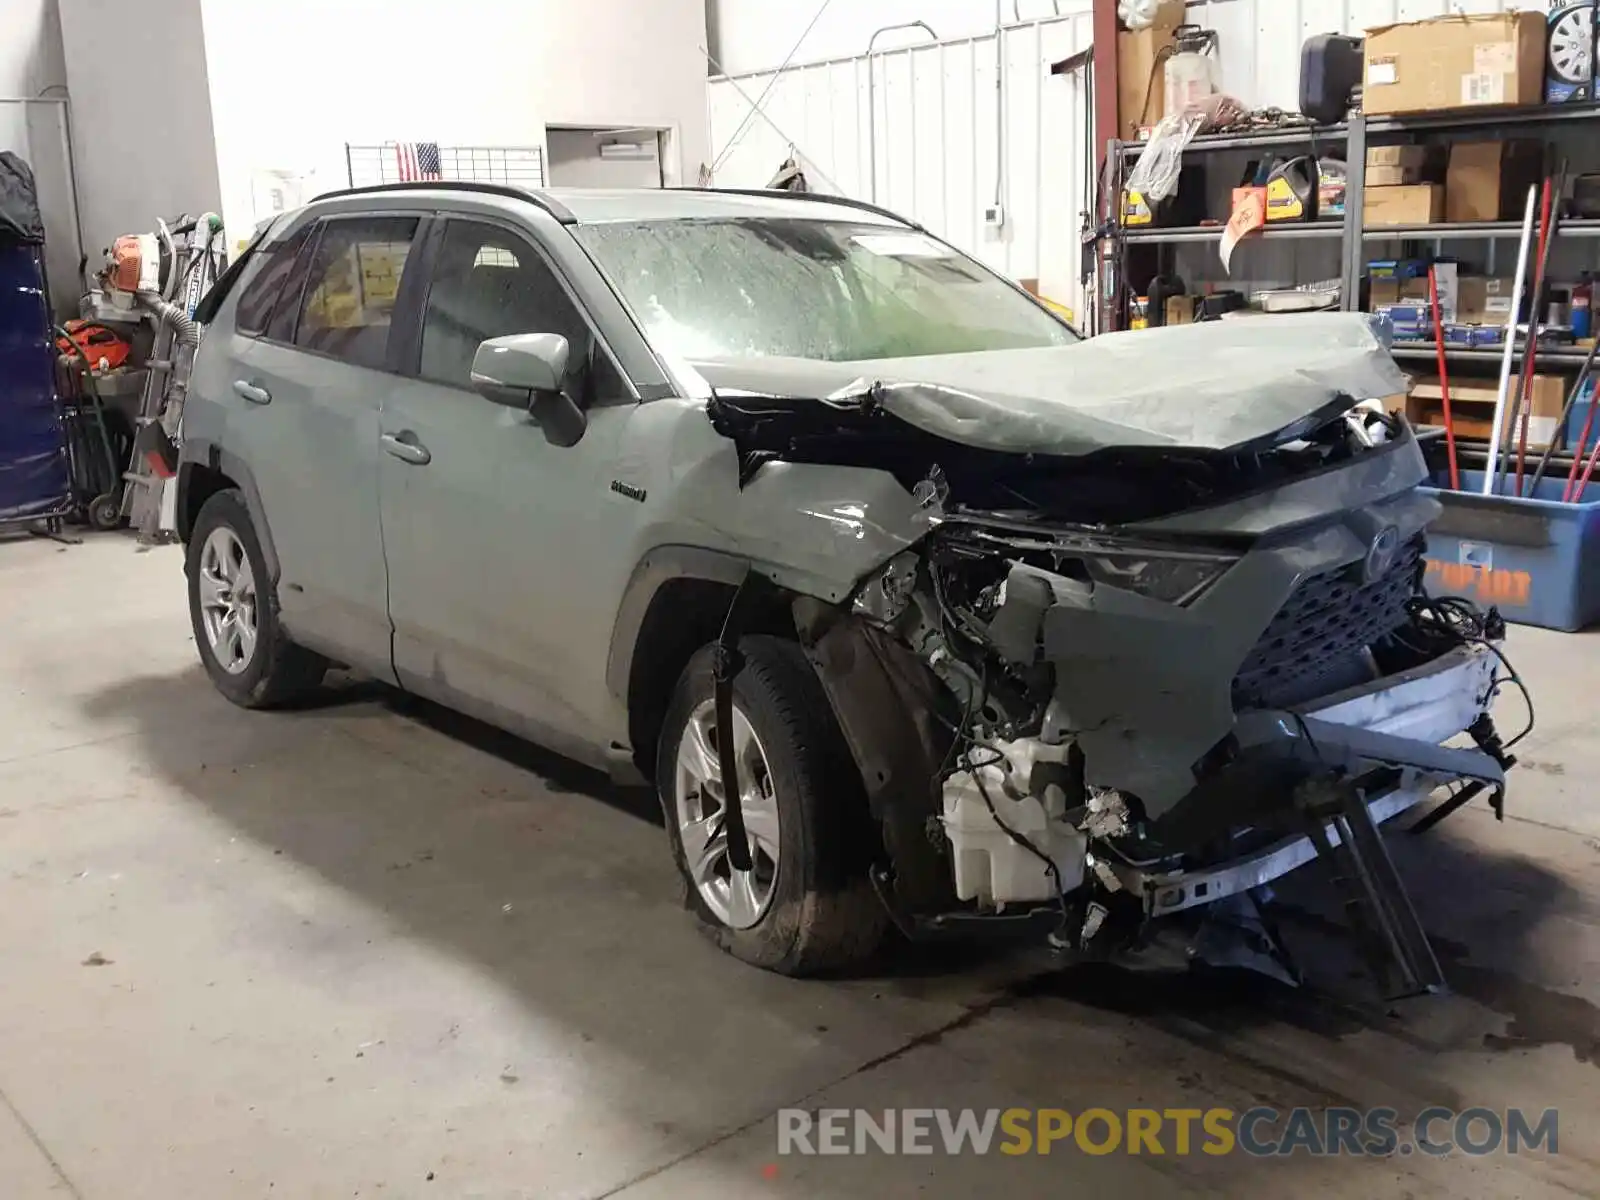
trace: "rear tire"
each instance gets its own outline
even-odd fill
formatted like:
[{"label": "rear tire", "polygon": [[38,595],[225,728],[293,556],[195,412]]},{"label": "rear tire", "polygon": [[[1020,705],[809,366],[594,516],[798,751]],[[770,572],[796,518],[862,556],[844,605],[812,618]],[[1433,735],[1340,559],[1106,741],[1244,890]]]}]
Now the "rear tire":
[{"label": "rear tire", "polygon": [[[709,798],[688,782],[684,756],[696,759],[695,745],[716,747],[711,646],[698,651],[682,675],[667,714],[657,754],[657,779],[674,856],[685,883],[686,904],[709,939],[739,960],[779,973],[799,976],[857,968],[872,960],[886,933],[889,917],[867,879],[877,842],[861,781],[819,681],[797,644],[773,637],[751,636],[739,642],[746,664],[733,683],[735,743],[754,748],[739,769],[744,812],[758,815],[747,826],[759,843],[751,876],[754,903],[730,904],[735,874],[724,853],[711,871],[702,866],[716,850],[693,817],[713,817],[720,808],[720,763],[716,767]],[[695,743],[690,725],[697,720],[708,739]]]},{"label": "rear tire", "polygon": [[326,659],[292,642],[279,621],[277,596],[252,520],[238,488],[215,492],[205,501],[190,533],[186,559],[189,604],[196,645],[204,667],[219,691],[235,704],[252,709],[278,707],[302,698],[318,688],[330,664]]}]

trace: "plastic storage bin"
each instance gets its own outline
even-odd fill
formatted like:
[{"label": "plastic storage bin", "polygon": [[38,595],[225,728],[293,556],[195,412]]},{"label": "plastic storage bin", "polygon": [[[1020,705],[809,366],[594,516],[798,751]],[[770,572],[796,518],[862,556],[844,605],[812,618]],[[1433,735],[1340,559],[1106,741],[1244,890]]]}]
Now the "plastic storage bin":
[{"label": "plastic storage bin", "polygon": [[[1432,596],[1457,595],[1498,609],[1508,621],[1565,631],[1578,631],[1600,620],[1600,479],[1593,480],[1582,504],[1561,503],[1567,475],[1543,480],[1535,498],[1481,495],[1482,472],[1462,471],[1462,492],[1436,486],[1424,490],[1440,499],[1445,511],[1428,532],[1425,587]],[[1443,484],[1447,477],[1438,473],[1434,484]]]}]

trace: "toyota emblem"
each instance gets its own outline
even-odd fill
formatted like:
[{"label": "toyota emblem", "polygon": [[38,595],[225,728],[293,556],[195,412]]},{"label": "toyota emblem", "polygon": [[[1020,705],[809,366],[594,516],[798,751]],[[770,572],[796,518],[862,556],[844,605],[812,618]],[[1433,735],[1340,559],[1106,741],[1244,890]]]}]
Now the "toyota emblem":
[{"label": "toyota emblem", "polygon": [[1364,561],[1363,572],[1365,582],[1370,583],[1383,578],[1393,566],[1400,543],[1400,536],[1397,528],[1390,526],[1380,531],[1373,539]]}]

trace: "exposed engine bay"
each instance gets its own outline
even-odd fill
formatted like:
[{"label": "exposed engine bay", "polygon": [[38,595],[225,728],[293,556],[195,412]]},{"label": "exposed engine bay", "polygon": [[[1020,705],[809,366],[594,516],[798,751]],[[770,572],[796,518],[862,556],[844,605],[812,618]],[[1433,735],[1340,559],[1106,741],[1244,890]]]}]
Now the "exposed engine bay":
[{"label": "exposed engine bay", "polygon": [[844,605],[800,598],[796,623],[864,775],[887,855],[876,879],[881,897],[907,932],[976,920],[1040,916],[1064,953],[1100,957],[1137,944],[1163,918],[1220,902],[1249,903],[1266,883],[1318,857],[1330,865],[1371,968],[1391,997],[1438,989],[1443,977],[1377,827],[1446,788],[1430,823],[1485,792],[1500,813],[1510,755],[1489,714],[1506,676],[1501,621],[1467,602],[1423,593],[1425,530],[1438,505],[1415,490],[1426,470],[1408,427],[1344,396],[1272,436],[1221,448],[1114,446],[1072,457],[1010,453],[940,438],[895,415],[872,386],[821,402],[721,391],[709,409],[714,426],[739,446],[742,486],[757,486],[768,462],[823,462],[888,470],[913,494],[926,517],[926,535],[864,579]]}]

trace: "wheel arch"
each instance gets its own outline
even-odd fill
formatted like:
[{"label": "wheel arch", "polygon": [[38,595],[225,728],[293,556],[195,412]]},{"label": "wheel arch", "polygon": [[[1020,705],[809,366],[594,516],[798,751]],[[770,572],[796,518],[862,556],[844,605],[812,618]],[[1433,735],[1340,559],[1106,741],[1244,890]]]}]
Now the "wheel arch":
[{"label": "wheel arch", "polygon": [[[606,673],[607,689],[626,711],[632,759],[646,779],[654,779],[656,743],[678,679],[697,650],[718,638],[740,584],[752,570],[750,560],[734,554],[690,546],[666,546],[650,551],[636,567],[625,590],[613,631]],[[797,636],[792,611],[793,595],[773,584],[760,589],[758,601],[747,606],[742,600],[739,633],[766,633],[796,641]]]},{"label": "wheel arch", "polygon": [[240,491],[252,521],[271,580],[276,585],[280,576],[280,563],[253,472],[242,459],[206,439],[189,439],[184,442],[177,475],[177,530],[180,540],[186,545],[203,504],[216,492],[232,487]]}]

